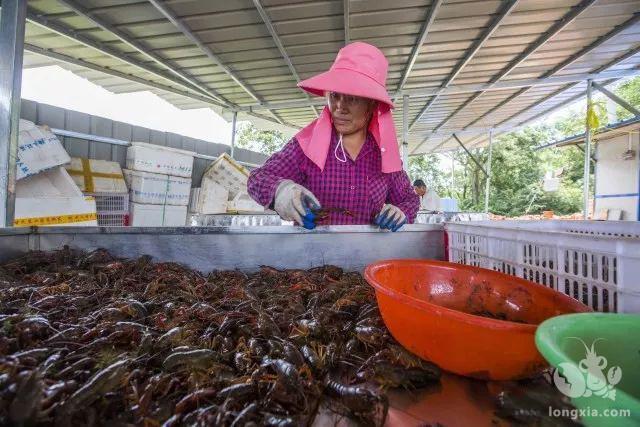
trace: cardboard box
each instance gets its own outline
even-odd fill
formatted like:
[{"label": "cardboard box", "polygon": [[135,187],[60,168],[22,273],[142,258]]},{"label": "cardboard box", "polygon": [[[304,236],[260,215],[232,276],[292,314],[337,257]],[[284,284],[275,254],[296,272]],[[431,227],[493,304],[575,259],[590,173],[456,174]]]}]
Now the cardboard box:
[{"label": "cardboard box", "polygon": [[247,191],[247,183],[249,172],[243,167],[230,157],[227,153],[223,153],[206,169],[203,176],[203,180],[208,179],[215,183],[224,187],[229,191],[229,198],[232,199],[238,194]]},{"label": "cardboard box", "polygon": [[126,164],[126,169],[190,178],[192,174],[193,162],[193,157],[196,153],[188,151],[140,142],[132,142],[132,145],[127,149]]},{"label": "cardboard box", "polygon": [[71,158],[70,164],[65,167],[67,171],[72,177],[77,186],[85,193],[127,193],[127,188],[122,171],[118,163],[109,161],[80,158]]},{"label": "cardboard box", "polygon": [[187,206],[189,203],[189,199],[191,188],[191,179],[184,178],[162,174],[156,174],[148,172],[136,171],[125,169],[124,172],[125,179],[130,191],[130,201],[138,203],[147,204]]},{"label": "cardboard box", "polygon": [[131,203],[130,218],[130,226],[158,227],[163,226],[185,226],[187,214],[187,206],[161,205]]},{"label": "cardboard box", "polygon": [[37,126],[32,122],[26,120],[20,119],[19,126],[19,136],[16,180],[20,180],[38,173],[70,162],[70,158],[62,144],[54,134],[46,126]]}]

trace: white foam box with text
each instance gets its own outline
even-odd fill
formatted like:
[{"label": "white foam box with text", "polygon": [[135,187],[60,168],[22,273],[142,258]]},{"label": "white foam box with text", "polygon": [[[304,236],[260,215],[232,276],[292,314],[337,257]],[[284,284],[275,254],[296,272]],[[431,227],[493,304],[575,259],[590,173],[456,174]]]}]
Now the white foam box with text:
[{"label": "white foam box with text", "polygon": [[37,126],[28,120],[20,119],[19,125],[18,157],[16,162],[17,166],[17,172],[16,179],[19,180],[37,174],[41,172],[70,162],[70,157],[57,137],[45,126]]},{"label": "white foam box with text", "polygon": [[147,204],[188,206],[189,202],[189,198],[191,189],[191,179],[161,174],[124,169],[123,173],[130,192],[130,201],[133,202]]},{"label": "white foam box with text", "polygon": [[156,227],[165,226],[185,226],[187,214],[187,206],[161,205],[130,203],[130,226]]},{"label": "white foam box with text", "polygon": [[96,205],[94,197],[85,197],[69,175],[63,167],[56,167],[35,175],[24,178],[16,183],[16,190],[14,226],[97,226],[97,221]]},{"label": "white foam box with text", "polygon": [[194,152],[161,146],[140,142],[132,142],[130,147],[127,148],[126,164],[126,168],[132,170],[163,174],[188,178],[192,176]]}]

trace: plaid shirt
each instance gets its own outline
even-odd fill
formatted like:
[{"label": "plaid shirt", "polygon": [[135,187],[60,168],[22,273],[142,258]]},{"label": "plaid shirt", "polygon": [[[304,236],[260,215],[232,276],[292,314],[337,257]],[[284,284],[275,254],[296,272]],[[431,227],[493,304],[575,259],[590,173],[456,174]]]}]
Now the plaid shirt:
[{"label": "plaid shirt", "polygon": [[[248,191],[252,198],[267,208],[273,201],[277,187],[282,180],[289,179],[309,189],[319,200],[323,208],[341,208],[350,211],[353,216],[337,212],[330,212],[328,220],[323,224],[371,224],[386,202],[392,204],[404,211],[408,223],[414,222],[420,203],[419,197],[415,192],[405,171],[400,171],[386,174],[381,172],[381,154],[375,140],[369,134],[355,161],[347,154],[347,162],[342,162],[335,158],[334,151],[339,141],[334,131],[323,172],[311,160],[306,157],[295,138],[291,139],[281,151],[271,156],[263,166],[251,172],[248,182]],[[338,149],[340,157],[342,152]]]}]

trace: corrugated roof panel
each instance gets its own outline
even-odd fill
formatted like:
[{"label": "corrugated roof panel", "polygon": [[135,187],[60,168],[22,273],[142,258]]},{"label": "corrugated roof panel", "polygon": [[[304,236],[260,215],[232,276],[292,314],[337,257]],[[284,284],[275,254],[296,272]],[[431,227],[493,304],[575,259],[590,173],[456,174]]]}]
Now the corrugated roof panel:
[{"label": "corrugated roof panel", "polygon": [[[486,83],[500,75],[504,81],[543,76],[610,32],[640,11],[640,2],[632,0],[600,0],[586,9],[518,64],[509,74],[502,76],[511,62],[582,4],[582,0],[521,0],[471,58],[467,57],[474,43],[480,39],[500,14],[504,3],[496,0],[445,0],[438,11],[404,85],[404,89],[437,88],[452,77],[452,72],[463,59],[467,59],[464,67],[456,73],[453,85]],[[153,74],[78,42],[31,24],[27,28],[27,42],[63,54],[184,91],[185,82],[166,68],[171,67],[185,74],[193,81],[219,93],[233,103],[255,105],[256,101],[151,4],[145,1],[105,0],[76,0],[91,13],[165,61],[162,65],[54,0],[29,0],[29,8],[93,42],[101,43],[128,61],[153,70]],[[211,49],[236,77],[265,102],[305,99],[281,53],[251,0],[208,1],[188,0],[171,0],[164,2],[198,38]],[[430,109],[413,128],[410,138],[413,148],[433,129],[443,132],[472,124],[479,126],[500,121],[516,124],[578,93],[579,87],[536,105],[565,84],[534,88],[530,90],[510,89],[479,94],[463,93],[439,96],[433,103],[431,95],[412,99],[408,110],[411,122],[429,102]],[[343,1],[261,0],[263,5],[300,79],[327,70],[344,42]],[[406,0],[386,1],[350,0],[350,39],[368,41],[380,47],[389,59],[388,88],[393,91],[399,83],[433,0]],[[580,57],[555,75],[569,75],[597,70],[640,45],[640,24],[636,24],[597,48]],[[119,82],[120,78],[91,71],[82,75],[118,92],[146,87],[140,83]],[[274,110],[281,117],[302,126],[315,117],[308,106]],[[190,108],[207,103],[153,88],[169,101]],[[24,66],[36,66],[52,62],[39,56],[27,55]],[[640,59],[636,56],[610,69],[622,69],[639,66]],[[445,141],[430,139],[419,151],[431,149]],[[400,107],[393,113],[397,124],[401,124],[402,112]],[[458,146],[447,141],[440,149]],[[67,69],[79,70],[78,65],[67,65]]]}]

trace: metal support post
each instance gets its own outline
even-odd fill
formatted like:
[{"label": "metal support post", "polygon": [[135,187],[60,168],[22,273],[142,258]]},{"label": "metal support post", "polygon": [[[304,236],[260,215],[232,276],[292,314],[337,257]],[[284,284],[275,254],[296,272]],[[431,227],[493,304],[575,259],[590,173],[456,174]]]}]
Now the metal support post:
[{"label": "metal support post", "polygon": [[233,115],[232,124],[231,148],[231,153],[230,151],[231,158],[234,158],[235,152],[236,129],[237,119],[237,111],[234,111]]},{"label": "metal support post", "polygon": [[487,165],[487,173],[485,191],[485,213],[489,213],[489,201],[490,187],[491,173],[492,155],[492,151],[493,133],[491,130],[489,133],[489,151]]},{"label": "metal support post", "polygon": [[583,219],[587,221],[589,210],[589,185],[591,150],[591,132],[590,123],[588,117],[588,111],[592,101],[592,91],[593,89],[592,80],[587,80],[587,114],[586,123],[584,163],[583,190]]},{"label": "metal support post", "polygon": [[402,158],[404,170],[408,172],[409,168],[409,159],[408,157],[409,151],[408,134],[409,130],[408,128],[409,100],[409,95],[403,95],[403,123],[402,146]]},{"label": "metal support post", "polygon": [[450,187],[449,194],[450,192],[450,197],[453,198],[453,193],[455,181],[455,174],[454,176],[455,170],[455,155],[453,152],[451,155],[451,172]]},{"label": "metal support post", "polygon": [[13,225],[15,202],[16,165],[17,155],[21,93],[21,83],[26,13],[26,0],[3,0],[0,12],[0,227]]},{"label": "metal support post", "polygon": [[488,174],[484,167],[481,165],[475,157],[467,148],[461,141],[457,136],[456,134],[452,134],[453,137],[456,141],[462,147],[469,157],[484,174],[484,175],[488,177]]}]

